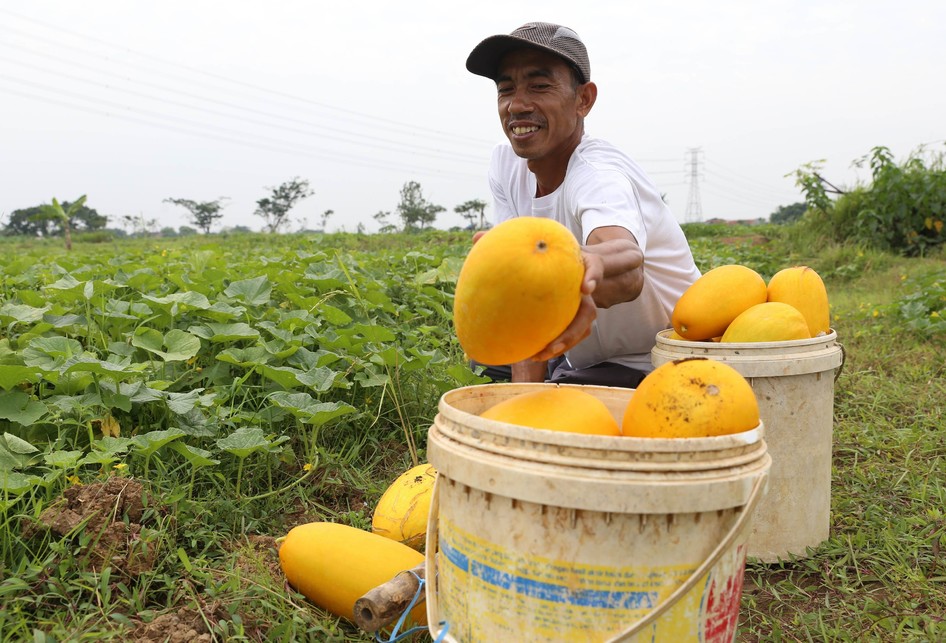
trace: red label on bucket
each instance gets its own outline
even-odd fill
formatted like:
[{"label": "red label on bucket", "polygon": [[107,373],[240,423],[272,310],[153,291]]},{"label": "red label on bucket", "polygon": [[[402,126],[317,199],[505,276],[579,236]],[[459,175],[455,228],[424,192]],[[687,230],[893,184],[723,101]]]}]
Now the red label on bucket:
[{"label": "red label on bucket", "polygon": [[712,579],[706,602],[704,625],[704,642],[709,643],[730,643],[734,638],[738,622],[744,575],[746,549],[745,545],[740,545],[736,552],[740,573],[724,575],[724,582],[720,583],[717,577]]}]

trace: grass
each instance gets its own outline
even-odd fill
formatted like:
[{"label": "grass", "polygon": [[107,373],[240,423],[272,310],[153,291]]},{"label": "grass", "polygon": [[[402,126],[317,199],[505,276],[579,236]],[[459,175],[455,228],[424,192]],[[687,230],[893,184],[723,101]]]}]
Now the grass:
[{"label": "grass", "polygon": [[884,256],[881,269],[864,272],[859,277],[829,282],[835,327],[844,346],[847,358],[836,384],[832,489],[832,525],[830,538],[804,558],[772,564],[752,563],[747,567],[739,641],[934,641],[946,639],[946,438],[943,416],[946,411],[946,356],[941,337],[921,336],[905,331],[896,315],[887,313],[902,292],[903,277],[942,269],[942,259],[910,260]]},{"label": "grass", "polygon": [[[34,527],[74,484],[69,470],[0,510],[0,641],[158,641],[177,636],[206,641],[317,641],[345,643],[373,640],[345,622],[324,614],[284,584],[274,542],[294,525],[313,520],[329,520],[369,528],[372,509],[388,482],[412,464],[411,441],[423,459],[425,433],[439,391],[425,379],[386,364],[392,386],[360,389],[357,406],[369,408],[356,421],[325,424],[316,431],[299,422],[290,444],[295,454],[280,452],[240,469],[238,457],[217,453],[220,464],[199,470],[196,484],[184,460],[165,450],[141,457],[102,467],[102,475],[118,475],[143,483],[143,511],[116,518],[138,532],[132,547],[109,567],[94,563],[95,536],[78,523],[62,533]],[[832,300],[834,325],[846,350],[846,362],[836,383],[831,537],[805,557],[771,564],[749,561],[743,597],[738,641],[946,641],[946,352],[943,334],[920,332],[901,306],[908,290],[944,278],[943,255],[914,260],[848,247],[816,245],[767,227],[761,237],[757,230],[714,231],[693,240],[702,269],[724,262],[746,263],[768,276],[780,266],[806,262],[824,275]],[[430,271],[425,255],[434,244],[462,244],[466,238],[448,235],[419,238],[341,235],[317,243],[374,255],[403,248],[401,270]],[[206,269],[224,274],[226,266],[194,239],[169,242],[116,242],[87,249],[119,255],[137,243],[209,263]],[[4,240],[3,247],[24,254],[48,255],[54,263],[84,265],[81,259],[67,259],[58,245]],[[436,343],[458,364],[460,354],[432,330],[434,323],[412,324],[422,329],[416,341]],[[255,407],[266,383],[249,378],[241,404]],[[2,284],[8,297],[31,269],[25,261]],[[144,550],[155,562],[139,572],[127,565]],[[79,481],[89,484],[103,480],[99,472],[86,468]],[[226,378],[206,367],[199,385]],[[234,494],[238,467],[245,493]],[[390,294],[411,287],[407,283],[390,285]],[[299,464],[316,460],[318,465],[306,472]]]}]

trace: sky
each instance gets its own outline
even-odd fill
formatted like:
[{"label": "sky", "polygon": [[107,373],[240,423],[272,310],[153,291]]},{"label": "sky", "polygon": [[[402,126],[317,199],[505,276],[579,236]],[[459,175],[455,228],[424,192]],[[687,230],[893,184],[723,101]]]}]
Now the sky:
[{"label": "sky", "polygon": [[555,22],[575,29],[587,46],[599,98],[586,121],[586,132],[619,146],[648,171],[679,221],[765,218],[779,207],[803,200],[792,173],[809,163],[820,163],[822,176],[841,188],[869,182],[869,169],[856,164],[876,146],[887,146],[899,161],[920,149],[946,152],[946,4],[939,0],[674,1],[518,2],[514,0],[365,2],[170,0],[160,2],[35,0],[0,5],[0,223],[14,210],[87,196],[87,204],[119,227],[124,216],[172,228],[190,225],[188,211],[165,200],[222,201],[224,208],[215,230],[237,226],[262,229],[255,203],[289,180],[306,179],[315,193],[292,209],[289,229],[378,230],[377,212],[390,212],[394,224],[402,186],[416,180],[428,202],[444,207],[434,226],[443,229],[466,223],[453,209],[474,198],[492,204],[486,177],[491,148],[502,140],[493,82],[465,71],[466,55],[483,39],[533,21]]}]

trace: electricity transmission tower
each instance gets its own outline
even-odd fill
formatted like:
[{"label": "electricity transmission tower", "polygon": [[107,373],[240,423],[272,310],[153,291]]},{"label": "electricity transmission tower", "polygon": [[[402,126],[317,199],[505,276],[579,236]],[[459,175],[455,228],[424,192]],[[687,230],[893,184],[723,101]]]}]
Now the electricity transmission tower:
[{"label": "electricity transmission tower", "polygon": [[701,148],[690,148],[688,151],[690,155],[687,165],[689,169],[689,193],[687,207],[685,213],[685,222],[689,223],[702,221],[703,217],[699,187],[699,179],[701,159]]}]

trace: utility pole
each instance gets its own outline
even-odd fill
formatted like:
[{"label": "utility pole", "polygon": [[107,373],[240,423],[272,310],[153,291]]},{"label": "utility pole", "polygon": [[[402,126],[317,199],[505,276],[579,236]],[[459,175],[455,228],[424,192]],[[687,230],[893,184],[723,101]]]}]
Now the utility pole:
[{"label": "utility pole", "polygon": [[688,202],[685,214],[685,223],[699,222],[703,220],[703,216],[699,188],[699,180],[701,157],[701,148],[697,147],[688,150],[690,156],[687,162],[689,169],[689,191]]}]

